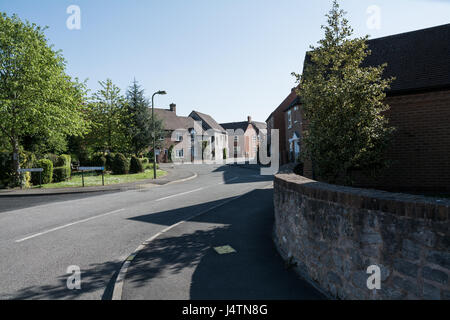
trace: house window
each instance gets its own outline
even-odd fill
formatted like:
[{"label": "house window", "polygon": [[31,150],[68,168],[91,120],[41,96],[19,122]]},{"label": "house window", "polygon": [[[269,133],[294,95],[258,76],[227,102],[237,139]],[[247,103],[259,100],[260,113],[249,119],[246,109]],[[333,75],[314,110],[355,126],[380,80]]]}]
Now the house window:
[{"label": "house window", "polygon": [[176,157],[179,158],[183,158],[184,156],[184,150],[182,149],[178,150],[176,150]]},{"label": "house window", "polygon": [[288,127],[289,129],[292,128],[292,112],[290,109],[287,114],[288,118]]},{"label": "house window", "polygon": [[183,135],[181,132],[176,132],[176,141],[178,142],[182,141]]}]

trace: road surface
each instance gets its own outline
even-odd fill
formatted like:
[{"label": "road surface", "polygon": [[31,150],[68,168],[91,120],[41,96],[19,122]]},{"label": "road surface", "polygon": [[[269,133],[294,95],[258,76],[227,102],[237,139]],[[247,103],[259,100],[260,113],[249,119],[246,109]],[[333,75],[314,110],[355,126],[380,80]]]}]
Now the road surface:
[{"label": "road surface", "polygon": [[[11,200],[0,199],[0,299],[107,299],[111,298],[115,280],[123,262],[141,243],[170,226],[226,202],[220,209],[236,214],[243,210],[242,201],[231,201],[234,197],[245,196],[260,190],[268,190],[272,184],[272,177],[260,176],[258,171],[231,166],[193,165],[188,168],[199,175],[196,179],[174,184],[124,192],[83,195],[48,196],[24,198],[18,198]],[[67,283],[69,266],[78,266],[81,271],[81,290],[68,290]],[[246,206],[258,206],[258,198],[253,197],[244,202]],[[132,290],[127,285],[127,296],[133,296]],[[270,202],[264,201],[259,206],[271,206]],[[264,196],[271,198],[271,189]],[[211,210],[208,214],[213,217],[215,210]],[[184,298],[197,298],[185,294]],[[201,225],[189,227],[202,229]],[[182,281],[189,282],[188,277]]]}]

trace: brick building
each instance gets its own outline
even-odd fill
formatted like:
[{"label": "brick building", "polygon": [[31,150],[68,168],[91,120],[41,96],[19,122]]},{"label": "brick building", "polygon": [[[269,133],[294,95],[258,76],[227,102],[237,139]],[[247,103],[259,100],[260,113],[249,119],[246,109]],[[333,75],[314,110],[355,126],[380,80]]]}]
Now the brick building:
[{"label": "brick building", "polygon": [[[256,160],[258,151],[259,141],[258,137],[260,130],[268,128],[265,123],[253,121],[251,116],[249,116],[247,121],[240,122],[224,123],[220,125],[228,132],[228,158],[244,159],[248,161]],[[233,134],[229,135],[231,131]]]},{"label": "brick building", "polygon": [[276,129],[279,130],[279,141],[280,165],[283,165],[289,162],[289,157],[287,149],[286,138],[286,123],[284,111],[295,101],[297,97],[295,90],[296,89],[292,89],[289,95],[285,99],[268,118],[266,121],[267,126],[268,140],[268,149],[271,150],[272,141],[271,132],[272,129]]},{"label": "brick building", "polygon": [[[356,176],[357,185],[363,187],[371,187],[397,191],[414,192],[446,193],[450,192],[450,24],[376,39],[368,40],[369,48],[373,53],[365,60],[365,65],[380,65],[384,63],[388,63],[384,77],[397,77],[387,94],[386,103],[391,107],[386,113],[391,125],[396,128],[393,143],[387,152],[387,157],[393,161],[392,166],[376,179],[370,179],[361,175]],[[310,162],[305,164],[305,175],[312,178],[312,166]],[[288,118],[289,107],[284,117]]]}]

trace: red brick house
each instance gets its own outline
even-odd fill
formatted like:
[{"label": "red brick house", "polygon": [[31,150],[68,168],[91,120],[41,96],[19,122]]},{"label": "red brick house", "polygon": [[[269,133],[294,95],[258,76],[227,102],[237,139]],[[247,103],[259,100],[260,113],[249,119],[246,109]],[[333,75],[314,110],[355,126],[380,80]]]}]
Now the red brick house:
[{"label": "red brick house", "polygon": [[267,126],[268,140],[269,146],[267,147],[271,150],[272,141],[271,132],[272,129],[276,129],[279,130],[280,164],[281,165],[288,163],[289,156],[286,142],[286,129],[285,116],[284,111],[296,100],[297,96],[294,87],[291,92],[285,99],[268,118],[266,121]]},{"label": "red brick house", "polygon": [[[361,175],[356,177],[357,185],[363,187],[371,187],[394,191],[444,193],[450,192],[450,24],[441,26],[374,39],[367,42],[372,53],[365,61],[365,65],[380,65],[384,63],[388,64],[384,76],[396,78],[387,94],[386,102],[391,108],[386,114],[392,126],[396,128],[393,144],[387,152],[387,157],[394,162],[392,166],[376,179],[370,179]],[[312,166],[310,162],[305,164],[305,175],[312,178]],[[288,107],[285,114],[287,124],[288,114],[292,109]],[[287,131],[287,139],[292,132]]]},{"label": "red brick house", "polygon": [[[252,121],[252,118],[249,116],[247,121],[240,122],[224,123],[220,125],[228,132],[228,158],[244,159],[249,160],[256,160],[259,146],[259,139],[258,137],[260,130],[268,128],[267,127],[266,123]],[[230,135],[229,132],[233,132],[233,135]]]}]

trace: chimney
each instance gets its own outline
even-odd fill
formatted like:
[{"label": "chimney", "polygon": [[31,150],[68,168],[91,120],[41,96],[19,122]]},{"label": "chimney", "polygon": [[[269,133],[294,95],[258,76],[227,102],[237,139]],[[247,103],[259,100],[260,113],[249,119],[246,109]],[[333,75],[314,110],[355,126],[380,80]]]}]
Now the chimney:
[{"label": "chimney", "polygon": [[250,116],[248,116],[248,123],[252,123],[252,117]]},{"label": "chimney", "polygon": [[170,111],[175,113],[176,115],[176,104],[172,103],[171,105],[170,103]]}]

